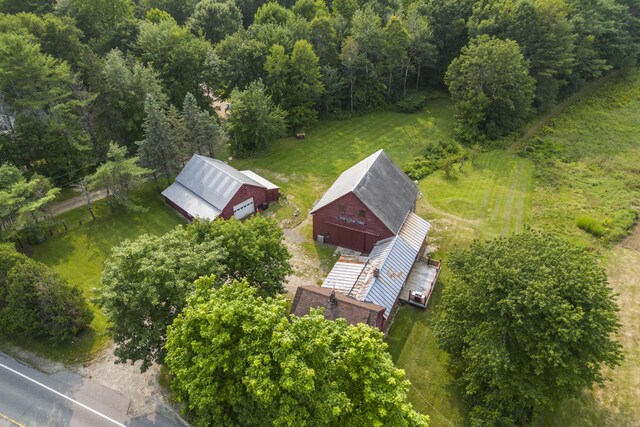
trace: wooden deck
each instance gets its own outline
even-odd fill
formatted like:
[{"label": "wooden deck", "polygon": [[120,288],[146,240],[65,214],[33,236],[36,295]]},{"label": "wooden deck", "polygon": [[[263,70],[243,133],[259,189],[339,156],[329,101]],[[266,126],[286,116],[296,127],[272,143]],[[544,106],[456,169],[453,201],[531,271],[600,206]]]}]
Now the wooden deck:
[{"label": "wooden deck", "polygon": [[[422,308],[426,308],[430,297],[440,272],[440,263],[432,260],[418,260],[415,264],[399,296],[400,300]],[[410,300],[409,296],[411,292],[417,292],[425,296],[424,303],[418,301]]]}]

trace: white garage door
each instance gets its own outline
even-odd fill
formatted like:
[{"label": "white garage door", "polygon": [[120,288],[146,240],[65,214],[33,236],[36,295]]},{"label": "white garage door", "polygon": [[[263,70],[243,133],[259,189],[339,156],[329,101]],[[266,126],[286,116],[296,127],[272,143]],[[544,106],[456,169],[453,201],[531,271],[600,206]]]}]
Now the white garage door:
[{"label": "white garage door", "polygon": [[246,217],[254,213],[255,209],[254,208],[254,199],[250,198],[234,206],[233,209],[235,219],[241,219]]}]

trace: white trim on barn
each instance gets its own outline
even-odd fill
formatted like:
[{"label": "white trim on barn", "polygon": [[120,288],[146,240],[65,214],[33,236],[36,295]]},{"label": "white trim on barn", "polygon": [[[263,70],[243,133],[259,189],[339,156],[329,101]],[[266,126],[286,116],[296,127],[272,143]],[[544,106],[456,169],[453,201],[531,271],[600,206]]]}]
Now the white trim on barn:
[{"label": "white trim on barn", "polygon": [[233,207],[234,217],[236,219],[242,219],[254,213],[255,211],[254,200],[252,196],[251,198],[244,201],[238,204]]}]

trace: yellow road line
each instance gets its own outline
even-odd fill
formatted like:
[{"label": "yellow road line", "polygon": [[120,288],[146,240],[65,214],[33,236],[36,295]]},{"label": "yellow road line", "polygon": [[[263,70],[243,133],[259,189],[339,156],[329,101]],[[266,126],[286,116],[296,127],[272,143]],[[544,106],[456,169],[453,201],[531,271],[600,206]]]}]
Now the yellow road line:
[{"label": "yellow road line", "polygon": [[0,417],[3,418],[11,423],[16,427],[26,427],[26,426],[16,421],[0,412]]}]

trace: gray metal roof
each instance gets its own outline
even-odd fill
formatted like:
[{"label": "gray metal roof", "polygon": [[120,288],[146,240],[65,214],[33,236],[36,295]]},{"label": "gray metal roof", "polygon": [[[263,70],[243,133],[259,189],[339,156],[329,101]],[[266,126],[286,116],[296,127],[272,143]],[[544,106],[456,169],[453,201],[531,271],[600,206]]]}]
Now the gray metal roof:
[{"label": "gray metal roof", "polygon": [[[388,318],[393,307],[410,274],[430,227],[429,223],[414,213],[410,212],[405,219],[398,235],[378,241],[367,258],[363,257],[341,257],[335,265],[323,283],[322,288],[333,288],[358,300],[377,304],[385,307],[385,317]],[[374,276],[377,268],[379,277]]]},{"label": "gray metal roof", "polygon": [[430,228],[430,224],[413,212],[409,212],[398,234],[404,241],[417,251],[419,252]]},{"label": "gray metal roof", "polygon": [[379,276],[375,278],[362,300],[380,305],[385,308],[385,317],[388,318],[401,290],[407,279],[419,252],[414,249],[401,238],[397,236],[388,241],[382,241],[380,245],[376,244],[371,253],[371,258],[379,257],[384,260],[380,263],[379,272]]},{"label": "gray metal roof", "polygon": [[241,186],[245,184],[262,188],[266,188],[266,186],[249,176],[242,173],[234,168],[219,160],[199,155],[194,155],[185,166],[177,177],[175,183],[161,193],[174,203],[194,217],[198,216],[204,218],[214,219],[225,208]]},{"label": "gray metal roof", "polygon": [[261,185],[269,190],[275,189],[279,189],[279,187],[256,173],[250,170],[243,170],[245,171],[240,171],[242,174],[253,180],[257,182]]},{"label": "gray metal roof", "polygon": [[225,208],[242,184],[248,184],[263,188],[263,186],[230,166],[221,161],[198,155],[194,155],[180,173],[176,179],[176,181],[207,202],[212,205],[217,209],[221,211]]},{"label": "gray metal roof", "polygon": [[413,210],[418,193],[417,187],[389,157],[382,149],[343,172],[315,206],[311,213],[316,211],[352,191],[395,235],[402,225],[407,213]]},{"label": "gray metal roof", "polygon": [[346,294],[350,292],[356,282],[366,266],[368,259],[365,257],[355,257],[341,256],[336,263],[324,281],[322,287],[329,288],[335,288],[336,290]]},{"label": "gray metal roof", "polygon": [[175,182],[161,193],[161,194],[187,212],[193,217],[203,218],[204,219],[213,220],[219,216],[221,212],[213,206],[177,182]]}]

